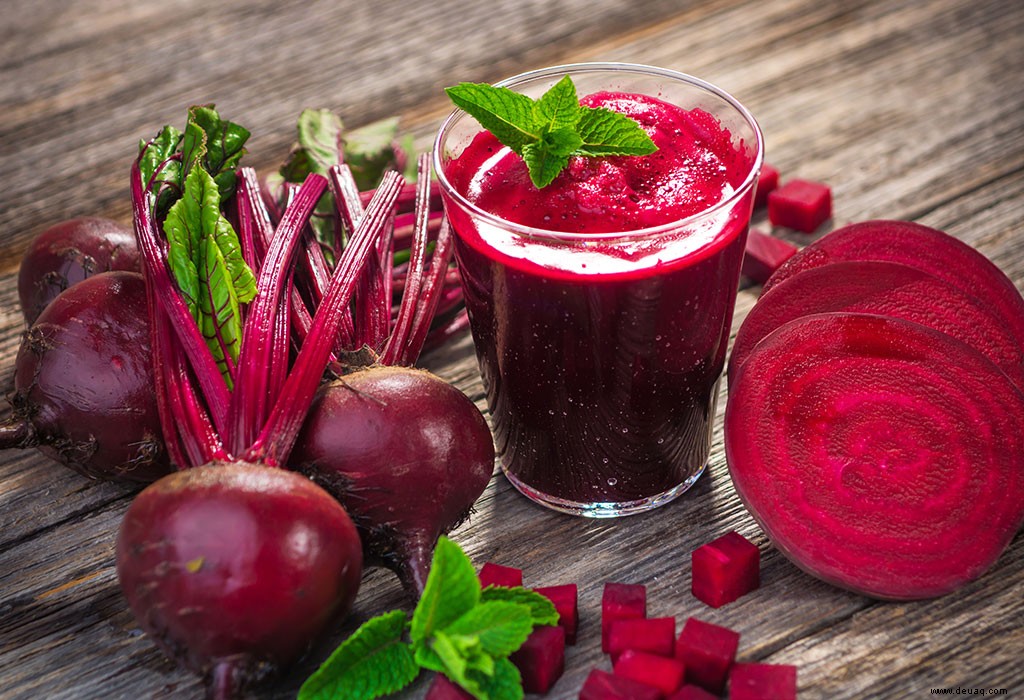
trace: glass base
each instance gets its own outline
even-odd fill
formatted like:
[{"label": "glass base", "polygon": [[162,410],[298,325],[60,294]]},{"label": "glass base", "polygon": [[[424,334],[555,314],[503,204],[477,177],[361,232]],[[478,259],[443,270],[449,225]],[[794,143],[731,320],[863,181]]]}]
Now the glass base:
[{"label": "glass base", "polygon": [[666,491],[641,499],[617,502],[577,502],[559,498],[534,489],[511,474],[502,466],[502,470],[510,483],[521,493],[531,500],[550,509],[571,515],[594,518],[613,518],[643,513],[668,503],[681,495],[691,487],[706,469],[705,463],[695,473],[682,483]]}]

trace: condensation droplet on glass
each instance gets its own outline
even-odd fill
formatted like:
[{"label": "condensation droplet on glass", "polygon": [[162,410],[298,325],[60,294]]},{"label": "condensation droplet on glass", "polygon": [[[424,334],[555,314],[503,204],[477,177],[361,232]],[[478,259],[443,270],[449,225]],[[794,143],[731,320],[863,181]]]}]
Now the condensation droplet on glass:
[{"label": "condensation droplet on glass", "polygon": [[623,427],[621,430],[622,434],[628,434],[629,430],[628,427]]},{"label": "condensation droplet on glass", "polygon": [[605,457],[601,459],[603,464],[608,464],[609,462],[609,458]]},{"label": "condensation droplet on glass", "polygon": [[607,480],[607,484],[610,486],[615,486],[617,483],[617,478],[612,477]]}]

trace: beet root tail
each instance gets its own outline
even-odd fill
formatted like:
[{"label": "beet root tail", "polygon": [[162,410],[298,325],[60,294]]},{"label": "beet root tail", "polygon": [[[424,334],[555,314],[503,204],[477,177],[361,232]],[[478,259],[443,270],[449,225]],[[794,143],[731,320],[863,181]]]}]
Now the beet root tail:
[{"label": "beet root tail", "polygon": [[34,430],[30,422],[22,419],[12,418],[7,422],[0,424],[0,449],[23,449],[33,447],[39,444]]},{"label": "beet root tail", "polygon": [[430,568],[436,538],[429,537],[425,532],[415,531],[401,538],[395,545],[393,555],[387,563],[388,568],[395,572],[405,589],[417,599],[422,595]]}]

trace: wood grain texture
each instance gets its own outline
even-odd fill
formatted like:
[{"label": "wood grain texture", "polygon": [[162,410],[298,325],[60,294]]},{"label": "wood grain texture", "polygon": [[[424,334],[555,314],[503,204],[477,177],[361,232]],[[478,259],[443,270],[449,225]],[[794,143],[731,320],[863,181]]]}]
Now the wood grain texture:
[{"label": "wood grain texture", "polygon": [[[787,176],[824,180],[834,188],[835,216],[817,235],[850,221],[904,217],[944,229],[979,248],[1024,289],[1024,4],[1002,0],[711,0],[707,2],[608,0],[441,0],[423,8],[399,0],[315,2],[129,2],[122,0],[8,0],[2,8],[8,32],[0,47],[0,384],[6,393],[23,327],[14,290],[17,263],[30,238],[57,220],[86,213],[128,220],[126,176],[136,142],[166,123],[180,123],[189,103],[216,102],[227,115],[253,128],[249,162],[265,171],[283,159],[302,107],[331,107],[353,126],[397,114],[425,149],[448,107],[440,88],[461,80],[493,80],[547,64],[586,60],[624,60],[661,65],[698,75],[725,88],[750,108],[764,129],[768,159]],[[708,471],[688,495],[655,512],[614,522],[573,519],[533,506],[495,475],[468,523],[452,534],[478,565],[488,560],[525,568],[527,585],[580,584],[581,641],[569,651],[566,673],[548,698],[574,698],[591,667],[609,668],[598,641],[601,586],[611,580],[648,584],[651,615],[697,616],[741,631],[740,659],[797,664],[801,699],[926,697],[932,687],[1007,688],[1009,698],[1024,693],[1024,536],[984,578],[939,601],[885,604],[832,588],[802,573],[776,552],[740,504],[727,475],[719,420]],[[112,551],[116,528],[134,490],[86,481],[32,452],[5,451],[0,460],[0,698],[201,698],[200,683],[175,667],[139,632],[117,588]],[[695,547],[733,528],[762,548],[763,587],[718,611],[702,605],[689,594],[689,554]],[[409,603],[390,574],[370,571],[350,619],[289,676],[255,693],[253,697],[288,699],[330,648],[368,616]],[[424,358],[424,363],[485,407],[470,340],[465,338]],[[743,283],[733,331],[755,302],[759,288]],[[426,691],[423,680],[401,696],[420,699]],[[775,231],[802,245],[815,237]],[[758,212],[755,227],[770,228]]]}]

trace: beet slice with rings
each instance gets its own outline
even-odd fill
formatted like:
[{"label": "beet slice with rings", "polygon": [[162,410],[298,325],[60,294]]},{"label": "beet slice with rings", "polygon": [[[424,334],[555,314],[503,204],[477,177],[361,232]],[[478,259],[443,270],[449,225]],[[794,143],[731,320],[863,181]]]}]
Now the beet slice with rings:
[{"label": "beet slice with rings", "polygon": [[731,478],[742,501],[779,550],[802,569],[830,583],[876,598],[905,600],[929,598],[948,593],[983,575],[1004,551],[1024,520],[1024,395],[980,352],[948,335],[911,322],[867,314],[833,313],[805,316],[777,328],[756,346],[736,375],[725,414],[725,447]]},{"label": "beet slice with rings", "polygon": [[967,293],[980,299],[1000,317],[1020,343],[1024,345],[1024,298],[1011,280],[991,261],[970,245],[943,231],[912,222],[895,220],[871,220],[848,225],[833,231],[804,248],[781,266],[763,286],[761,294],[766,294],[772,287],[803,271],[842,261],[868,260],[900,263],[925,271]]},{"label": "beet slice with rings", "polygon": [[1024,347],[993,307],[926,272],[899,263],[866,261],[832,263],[823,267],[808,269],[774,286],[760,298],[745,318],[736,336],[729,360],[728,377],[732,378],[760,340],[776,328],[798,317],[824,312],[847,312],[870,313],[911,321],[948,334],[978,349],[1009,376],[1019,389],[1024,390]]}]

